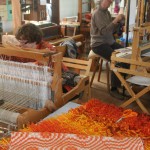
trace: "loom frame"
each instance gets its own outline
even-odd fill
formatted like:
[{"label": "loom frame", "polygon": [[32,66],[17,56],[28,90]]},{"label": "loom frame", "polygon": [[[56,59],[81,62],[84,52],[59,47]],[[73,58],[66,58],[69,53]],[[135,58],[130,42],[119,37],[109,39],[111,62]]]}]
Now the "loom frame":
[{"label": "loom frame", "polygon": [[[44,49],[39,51],[40,50],[32,49],[23,49],[19,47],[13,46],[5,45],[5,47],[1,46],[0,53],[1,54],[9,56],[14,56],[18,57],[20,56],[25,58],[34,59],[40,62],[41,63],[43,63],[51,61],[54,63],[54,72],[51,87],[54,96],[52,100],[54,102],[53,103],[51,101],[47,100],[45,107],[39,110],[35,110],[30,108],[23,108],[21,109],[21,113],[18,118],[17,121],[17,125],[18,129],[22,128],[28,124],[33,122],[36,123],[43,119],[44,118],[52,112],[59,108],[65,104],[72,98],[77,94],[81,93],[83,90],[84,92],[81,98],[80,97],[80,102],[84,102],[88,100],[91,96],[90,91],[90,81],[89,74],[92,62],[92,60],[83,60],[67,58],[63,57],[64,52],[65,54],[66,47],[64,46],[57,46],[56,49],[57,53],[51,53],[47,50]],[[61,66],[62,60],[67,67],[85,71],[85,73],[78,83],[73,89],[66,93],[63,93],[62,88],[62,75],[61,77],[62,71]],[[53,107],[51,106],[54,103]]]},{"label": "loom frame", "polygon": [[[124,73],[128,75],[128,79],[129,78],[132,76],[137,76],[150,78],[150,72],[146,71],[149,66],[149,58],[145,57],[141,57],[141,53],[145,50],[150,48],[150,44],[149,42],[144,45],[141,45],[141,37],[145,37],[144,36],[145,31],[149,33],[150,33],[150,22],[143,22],[144,8],[144,0],[139,0],[138,3],[138,10],[137,23],[133,30],[133,42],[131,51],[132,53],[130,56],[126,57],[127,56],[122,57],[118,57],[116,56],[120,53],[117,49],[112,55],[111,60],[111,68],[121,82],[122,84],[126,89],[130,95],[131,97],[122,104],[120,106],[124,108],[125,107],[129,106],[131,103],[136,102],[141,109],[144,113],[150,114],[148,110],[144,105],[140,99],[141,97],[150,91],[150,84],[149,86],[145,86],[143,90],[142,90],[137,93],[134,92],[130,83],[127,82],[122,73]],[[116,63],[125,63],[130,65],[130,67],[129,69],[121,68],[117,67]]]},{"label": "loom frame", "polygon": [[[26,50],[19,48],[7,46],[5,45],[6,47],[1,46],[0,53],[0,54],[10,56],[20,57],[32,59],[39,61],[41,63],[47,63],[50,59],[51,56],[51,60],[54,64],[54,71],[53,80],[51,85],[51,89],[55,89],[54,85],[59,87],[58,88],[58,89],[60,92],[62,87],[60,86],[61,82],[61,66],[62,54],[61,52],[57,53],[50,53],[46,50],[44,50],[44,52],[37,50]],[[37,122],[41,120],[51,113],[51,112],[55,110],[53,110],[49,108],[48,110],[46,107],[39,110],[35,110],[30,108],[21,108],[21,110],[19,110],[23,113],[19,115],[17,119],[17,124],[16,122],[18,129],[19,129],[32,122]],[[54,98],[55,100],[56,106],[61,106],[60,102],[59,101],[55,99],[55,97]],[[49,56],[48,57],[44,57],[44,55],[47,51],[49,54]],[[57,91],[54,96],[56,96],[60,101]],[[57,81],[55,81],[56,79],[57,77]]]}]

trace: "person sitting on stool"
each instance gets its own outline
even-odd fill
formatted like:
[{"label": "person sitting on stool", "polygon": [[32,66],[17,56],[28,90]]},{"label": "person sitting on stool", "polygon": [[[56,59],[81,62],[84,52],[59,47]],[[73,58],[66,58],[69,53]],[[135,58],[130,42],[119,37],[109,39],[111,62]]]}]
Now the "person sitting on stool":
[{"label": "person sitting on stool", "polygon": [[[120,14],[113,20],[109,11],[108,10],[113,1],[114,0],[100,0],[99,5],[99,7],[93,12],[91,20],[91,27],[90,31],[91,39],[91,47],[94,53],[95,53],[110,61],[112,53],[113,53],[115,49],[123,48],[124,47],[117,43],[116,44],[113,34],[117,28],[120,22],[124,21],[125,18],[123,14]],[[122,99],[123,97],[123,96],[119,94],[117,88],[121,86],[121,82],[120,81],[114,73],[112,71],[111,76],[111,95],[117,97],[118,99]]]}]

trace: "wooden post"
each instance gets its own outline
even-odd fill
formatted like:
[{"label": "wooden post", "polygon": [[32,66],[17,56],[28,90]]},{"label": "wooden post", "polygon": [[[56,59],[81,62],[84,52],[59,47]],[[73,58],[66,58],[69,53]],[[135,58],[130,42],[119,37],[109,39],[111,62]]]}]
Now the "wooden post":
[{"label": "wooden post", "polygon": [[128,47],[128,38],[129,28],[129,24],[130,10],[130,0],[128,0],[127,3],[127,11],[126,16],[127,14],[126,19],[126,42],[125,47]]},{"label": "wooden post", "polygon": [[[133,43],[132,46],[132,54],[131,59],[134,60],[138,60],[138,58],[139,52],[138,54],[139,50],[138,51],[139,47],[138,49],[139,45],[139,29],[134,29]],[[131,65],[131,69],[134,69],[132,70],[136,69],[136,66],[135,65]]]},{"label": "wooden post", "polygon": [[15,34],[19,26],[21,26],[21,11],[20,0],[14,0],[10,1],[12,2],[12,11],[13,25],[13,34]]}]

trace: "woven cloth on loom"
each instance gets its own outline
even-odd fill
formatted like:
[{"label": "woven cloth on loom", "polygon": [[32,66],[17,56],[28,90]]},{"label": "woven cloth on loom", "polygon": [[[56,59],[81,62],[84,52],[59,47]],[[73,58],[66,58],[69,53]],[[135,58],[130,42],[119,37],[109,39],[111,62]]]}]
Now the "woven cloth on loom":
[{"label": "woven cloth on loom", "polygon": [[[92,138],[96,138],[96,136],[101,137],[125,138],[126,139],[135,138],[136,140],[140,138],[142,140],[144,147],[145,150],[150,150],[150,116],[143,114],[138,113],[138,115],[130,118],[126,118],[121,121],[117,123],[115,122],[120,118],[121,118],[124,111],[124,109],[108,104],[101,102],[100,100],[92,99],[85,104],[73,109],[69,110],[69,112],[55,117],[44,120],[37,124],[33,124],[29,125],[26,129],[20,130],[20,132],[24,132],[26,135],[26,132],[39,132],[46,132],[55,133],[66,134],[85,135],[83,136],[88,137],[95,136]],[[4,141],[0,141],[0,145],[8,144],[7,143],[5,139]],[[12,138],[11,141],[13,141],[13,137],[16,133],[12,134]],[[9,140],[7,140],[8,142],[9,144]],[[19,132],[18,135],[20,134]]]}]

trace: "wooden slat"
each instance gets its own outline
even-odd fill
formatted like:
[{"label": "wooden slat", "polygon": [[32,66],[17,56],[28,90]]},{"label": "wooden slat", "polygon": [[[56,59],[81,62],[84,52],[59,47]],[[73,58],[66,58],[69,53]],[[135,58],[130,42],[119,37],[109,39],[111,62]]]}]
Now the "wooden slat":
[{"label": "wooden slat", "polygon": [[139,47],[140,51],[142,51],[150,48],[150,44],[149,43],[145,45],[143,45]]},{"label": "wooden slat", "polygon": [[146,3],[142,0],[141,1],[141,5],[138,7],[142,8],[140,10],[140,24],[143,24],[144,18],[144,12],[145,14],[144,9],[144,3]]},{"label": "wooden slat", "polygon": [[84,38],[82,34],[78,34],[80,35],[76,35],[71,37],[64,38],[66,37],[60,39],[52,40],[49,41],[50,43],[56,46],[57,46],[64,41],[71,39],[76,40],[74,41],[79,41],[83,42],[83,38]]},{"label": "wooden slat", "polygon": [[112,55],[111,60],[113,60],[117,62],[121,62],[134,65],[137,66],[149,67],[149,62],[145,62],[141,61],[141,62],[137,60],[127,59],[126,58],[114,57]]},{"label": "wooden slat", "polygon": [[63,62],[65,66],[70,67],[68,68],[73,68],[82,70],[86,70],[87,66],[80,65],[76,64],[74,64]]},{"label": "wooden slat", "polygon": [[127,74],[132,75],[141,76],[150,78],[150,74],[149,73],[141,72],[133,70],[121,68],[114,68],[112,69],[115,73],[116,70],[118,72]]},{"label": "wooden slat", "polygon": [[87,76],[89,76],[90,71],[92,62],[92,59],[86,60],[73,59],[71,58],[63,57],[63,62],[68,68],[72,68],[76,69],[83,70],[85,71],[84,75]]},{"label": "wooden slat", "polygon": [[0,47],[0,55],[12,56],[24,58],[35,60],[38,60],[36,61],[47,63],[49,61],[49,57],[45,57],[45,54],[49,53],[50,55],[47,56],[55,55],[59,55],[61,51],[63,54],[65,51],[65,47],[60,47],[62,46],[56,47],[56,49],[58,52],[59,53],[50,52],[50,51],[45,49],[41,50],[39,50],[31,48],[31,49],[29,48],[23,49],[19,47],[15,47],[17,48],[8,46],[6,47]]},{"label": "wooden slat", "polygon": [[35,60],[45,62],[47,62],[49,58],[46,57],[44,58],[42,53],[38,52],[24,51],[26,50],[15,49],[1,48],[0,50],[0,54],[3,55],[10,56],[21,57]]},{"label": "wooden slat", "polygon": [[[133,38],[134,38],[132,45],[132,54],[131,58],[133,61],[138,60],[139,50],[139,39],[140,41],[139,37],[140,39],[139,35],[139,31],[135,30],[134,29],[134,34]],[[131,65],[131,69],[136,69],[136,66],[135,65]]]},{"label": "wooden slat", "polygon": [[63,58],[63,62],[68,62],[72,63],[79,64],[87,66],[88,65],[87,62],[89,61],[83,60],[75,59],[64,57]]}]

